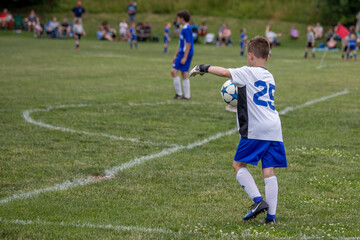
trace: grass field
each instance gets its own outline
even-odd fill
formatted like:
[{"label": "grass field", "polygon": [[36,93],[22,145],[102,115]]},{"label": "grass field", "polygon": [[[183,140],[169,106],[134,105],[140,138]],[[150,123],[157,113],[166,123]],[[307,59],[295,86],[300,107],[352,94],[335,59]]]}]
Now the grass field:
[{"label": "grass field", "polygon": [[[220,87],[225,80],[208,75],[191,80],[192,101],[175,101],[173,85],[170,75],[171,60],[176,48],[176,41],[171,42],[169,55],[162,54],[162,43],[139,43],[139,50],[130,50],[128,44],[121,42],[102,42],[88,37],[81,41],[81,51],[76,51],[73,40],[34,39],[30,33],[18,35],[0,32],[0,39],[0,221],[0,239],[289,239],[360,239],[359,219],[360,159],[360,62],[342,62],[339,52],[317,52],[317,59],[302,59],[303,48],[286,46],[274,48],[267,66],[276,79],[276,108],[280,113],[289,168],[276,170],[279,183],[278,225],[272,227],[259,225],[264,215],[250,222],[242,222],[243,218],[252,202],[236,181],[231,164],[240,136],[236,133],[235,115],[224,110],[225,106],[220,97]],[[246,59],[238,57],[240,47],[236,44],[231,48],[197,45],[193,64],[206,63],[228,67],[247,65]],[[264,187],[260,166],[249,166],[262,194]]]}]

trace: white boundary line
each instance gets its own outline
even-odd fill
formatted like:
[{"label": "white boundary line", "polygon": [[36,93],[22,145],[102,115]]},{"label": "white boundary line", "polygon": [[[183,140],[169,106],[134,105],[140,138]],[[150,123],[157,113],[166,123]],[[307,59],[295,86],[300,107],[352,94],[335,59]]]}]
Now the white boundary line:
[{"label": "white boundary line", "polygon": [[[111,178],[115,176],[120,172],[128,168],[142,164],[147,161],[156,158],[165,156],[179,151],[185,149],[191,149],[205,144],[211,141],[215,140],[224,136],[233,134],[233,133],[237,132],[236,128],[228,131],[219,133],[204,139],[200,141],[195,142],[186,146],[177,146],[170,148],[165,149],[157,153],[136,158],[120,165],[114,167],[110,169],[104,170],[104,178],[96,179],[92,177],[83,178],[72,180],[73,181],[68,180],[62,183],[49,187],[34,190],[29,192],[25,192],[13,195],[0,200],[0,205],[5,204],[17,199],[21,200],[29,198],[42,193],[53,191],[58,191],[65,190],[71,188],[105,180]],[[293,107],[288,107],[278,113],[284,115],[291,111],[309,106],[310,105],[323,101],[325,101],[331,98],[349,93],[349,91],[345,89],[344,91],[309,101],[304,104]],[[69,106],[87,106],[84,104],[80,104],[78,105],[66,105]],[[42,124],[41,127],[47,127],[47,124]],[[58,128],[54,126],[50,127]],[[24,115],[24,117],[28,115]]]},{"label": "white boundary line", "polygon": [[323,65],[322,64],[326,56],[327,52],[328,51],[324,51],[324,53],[321,59],[319,66],[316,67],[316,69],[319,69],[323,67]]},{"label": "white boundary line", "polygon": [[146,228],[134,226],[112,225],[113,224],[101,225],[97,225],[89,223],[83,223],[61,222],[55,222],[43,221],[39,219],[35,220],[36,221],[30,220],[18,220],[20,219],[13,220],[9,220],[1,218],[0,217],[0,222],[2,222],[6,224],[29,225],[37,225],[58,226],[72,227],[83,228],[104,229],[109,230],[122,231],[120,232],[127,231],[137,232],[154,233],[169,233],[171,234],[176,233],[170,230],[159,228]]},{"label": "white boundary line", "polygon": [[[205,235],[200,232],[191,232],[173,231],[169,229],[155,228],[147,228],[135,226],[114,225],[110,224],[96,224],[80,222],[56,222],[44,221],[39,219],[35,220],[22,220],[18,219],[12,220],[5,219],[0,217],[0,222],[3,222],[4,224],[27,225],[40,225],[44,226],[67,227],[72,227],[85,229],[86,228],[95,229],[108,230],[120,232],[131,231],[129,232],[150,233],[173,234],[181,235],[185,234],[194,235]],[[267,239],[271,239],[275,236],[257,236],[256,234],[252,234],[246,231],[239,233],[241,234],[227,235],[237,239],[240,237],[243,238],[250,238],[259,237]],[[315,239],[323,239],[323,237],[314,235],[308,236],[300,234],[295,236],[284,238],[277,238],[282,240],[289,239],[302,239],[306,240]],[[356,240],[360,240],[360,237],[337,237],[327,236],[326,239],[333,239]],[[215,235],[220,233],[213,232],[215,233],[210,233]]]}]

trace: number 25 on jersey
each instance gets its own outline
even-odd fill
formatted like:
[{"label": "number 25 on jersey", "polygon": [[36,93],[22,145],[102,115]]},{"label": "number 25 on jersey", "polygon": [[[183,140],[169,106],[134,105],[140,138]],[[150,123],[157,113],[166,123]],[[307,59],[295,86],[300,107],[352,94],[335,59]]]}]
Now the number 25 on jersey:
[{"label": "number 25 on jersey", "polygon": [[[275,106],[273,105],[274,99],[274,97],[275,85],[269,83],[269,87],[264,81],[260,80],[259,80],[254,83],[254,87],[261,88],[262,86],[262,90],[254,94],[253,99],[254,103],[258,105],[266,107],[269,106],[270,108],[271,109],[275,111]],[[259,98],[265,95],[267,92],[271,101],[260,100]]]}]

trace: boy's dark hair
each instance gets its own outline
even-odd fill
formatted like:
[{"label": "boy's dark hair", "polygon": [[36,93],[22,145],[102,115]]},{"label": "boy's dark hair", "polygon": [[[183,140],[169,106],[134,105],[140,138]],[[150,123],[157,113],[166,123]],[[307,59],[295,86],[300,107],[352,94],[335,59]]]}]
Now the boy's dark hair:
[{"label": "boy's dark hair", "polygon": [[260,58],[267,59],[269,55],[270,48],[270,44],[268,40],[266,38],[258,36],[255,37],[249,41],[248,46],[248,52],[249,52],[253,53],[255,57]]},{"label": "boy's dark hair", "polygon": [[185,21],[185,22],[189,22],[190,20],[190,15],[189,11],[185,10],[181,11],[180,10],[177,14],[177,17],[183,18]]}]

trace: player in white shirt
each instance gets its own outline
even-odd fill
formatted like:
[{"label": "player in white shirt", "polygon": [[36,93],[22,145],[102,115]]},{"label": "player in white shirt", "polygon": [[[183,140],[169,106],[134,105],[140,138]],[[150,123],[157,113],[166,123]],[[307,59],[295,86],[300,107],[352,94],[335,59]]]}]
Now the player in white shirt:
[{"label": "player in white shirt", "polygon": [[81,21],[78,19],[76,19],[73,28],[74,33],[74,37],[76,41],[76,49],[80,50],[80,40],[83,35],[85,36],[86,34],[83,28]]},{"label": "player in white shirt", "polygon": [[[188,76],[192,77],[198,74],[210,73],[219,76],[229,78],[238,88],[237,122],[241,139],[234,158],[233,167],[236,172],[236,179],[254,202],[254,204],[248,214],[242,219],[247,220],[255,218],[259,213],[268,211],[267,216],[263,222],[266,224],[276,224],[276,213],[278,190],[278,184],[275,172],[275,167],[287,167],[286,155],[282,135],[281,124],[278,112],[275,109],[274,101],[275,83],[273,76],[265,67],[265,62],[269,59],[270,44],[266,38],[260,37],[254,37],[248,44],[248,62],[249,66],[233,69],[229,69],[203,64],[195,66]],[[262,172],[265,182],[265,202],[262,197],[251,174],[247,169],[247,164],[257,165],[261,158],[262,165]]]}]

